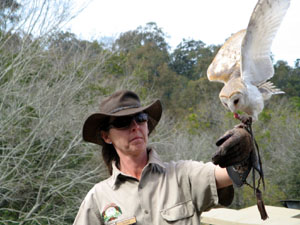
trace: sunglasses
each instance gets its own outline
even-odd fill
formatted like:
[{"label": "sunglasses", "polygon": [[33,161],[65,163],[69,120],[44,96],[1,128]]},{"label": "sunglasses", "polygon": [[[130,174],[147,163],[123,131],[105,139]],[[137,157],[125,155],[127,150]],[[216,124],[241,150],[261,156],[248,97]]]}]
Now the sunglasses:
[{"label": "sunglasses", "polygon": [[120,117],[115,118],[112,122],[109,123],[108,128],[108,129],[113,128],[121,129],[125,129],[129,128],[133,120],[138,124],[141,124],[148,121],[148,114],[146,113],[139,113],[132,116],[128,116]]}]

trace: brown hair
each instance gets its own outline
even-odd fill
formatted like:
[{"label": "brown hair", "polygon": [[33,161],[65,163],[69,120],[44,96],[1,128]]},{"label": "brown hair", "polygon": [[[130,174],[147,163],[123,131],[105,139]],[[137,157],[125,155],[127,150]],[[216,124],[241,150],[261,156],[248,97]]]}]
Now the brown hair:
[{"label": "brown hair", "polygon": [[117,166],[119,163],[119,157],[113,145],[111,144],[104,143],[102,149],[102,156],[105,163],[108,169],[110,175],[112,175],[112,162],[115,161]]}]

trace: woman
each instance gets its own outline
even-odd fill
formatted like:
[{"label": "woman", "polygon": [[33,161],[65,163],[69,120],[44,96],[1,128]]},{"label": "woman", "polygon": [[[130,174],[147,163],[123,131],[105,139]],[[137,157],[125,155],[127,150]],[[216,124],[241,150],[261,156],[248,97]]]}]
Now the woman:
[{"label": "woman", "polygon": [[200,224],[200,217],[201,213],[219,204],[229,205],[233,198],[233,191],[232,182],[225,169],[212,164],[192,161],[183,161],[166,163],[161,162],[155,150],[147,148],[148,136],[153,130],[161,118],[162,108],[159,99],[147,106],[142,107],[139,98],[133,91],[119,91],[102,101],[99,112],[88,117],[83,126],[83,140],[101,145],[103,157],[111,176],[107,179],[95,185],[89,192],[82,203],[74,223],[76,225],[119,224]]}]

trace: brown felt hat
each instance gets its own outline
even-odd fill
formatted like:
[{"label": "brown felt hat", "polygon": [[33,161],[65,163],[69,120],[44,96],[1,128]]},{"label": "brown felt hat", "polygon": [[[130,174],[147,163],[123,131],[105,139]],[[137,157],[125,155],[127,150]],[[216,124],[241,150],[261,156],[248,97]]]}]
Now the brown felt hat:
[{"label": "brown felt hat", "polygon": [[104,99],[100,104],[100,108],[99,112],[93,114],[88,117],[85,122],[83,126],[83,138],[85,141],[101,145],[105,144],[101,137],[100,132],[101,128],[106,126],[111,116],[112,117],[119,117],[124,116],[133,115],[140,112],[146,112],[149,116],[148,123],[149,135],[158,123],[161,117],[162,111],[162,106],[160,100],[155,101],[149,105],[145,106],[141,106],[140,100],[137,94],[131,91],[123,90],[124,91],[119,91]]}]

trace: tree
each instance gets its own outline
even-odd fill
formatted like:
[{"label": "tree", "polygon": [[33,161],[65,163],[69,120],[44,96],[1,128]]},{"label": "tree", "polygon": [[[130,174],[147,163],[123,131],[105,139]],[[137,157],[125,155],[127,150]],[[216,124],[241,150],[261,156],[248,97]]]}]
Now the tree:
[{"label": "tree", "polygon": [[183,40],[177,47],[171,55],[171,60],[170,65],[171,69],[175,71],[176,73],[184,76],[191,80],[195,80],[201,77],[206,76],[206,71],[210,62],[212,61],[215,47],[213,46],[206,47],[202,41],[188,40],[183,39]]},{"label": "tree", "polygon": [[277,86],[284,91],[285,91],[286,95],[291,96],[299,96],[300,98],[300,67],[297,66],[297,62],[296,61],[295,68],[291,68],[285,61],[277,61],[275,65],[275,74],[272,80],[276,86]]},{"label": "tree", "polygon": [[[49,24],[58,24],[64,20],[50,21],[54,17],[49,17],[36,9],[32,10],[25,9],[34,14],[24,16],[35,18],[44,15],[44,21],[50,20],[47,26],[42,26],[40,35],[23,32],[32,30],[20,22],[20,26],[5,34],[5,38],[0,39],[0,168],[0,224],[72,224],[83,197],[91,186],[106,175],[97,154],[98,149],[94,149],[81,142],[81,123],[89,109],[88,104],[92,101],[96,101],[98,96],[90,92],[90,87],[102,71],[105,54],[102,50],[95,51],[92,47],[96,47],[95,43],[77,40],[75,36],[69,33],[65,36],[54,32],[57,28],[49,26]],[[58,38],[56,44],[50,43],[49,33]],[[18,40],[11,45],[7,44],[14,39]],[[54,1],[43,1],[46,5]],[[59,16],[57,12],[56,19],[63,19]],[[49,29],[47,33],[44,28]],[[39,21],[40,26],[43,21]]]},{"label": "tree", "polygon": [[147,23],[145,27],[140,26],[135,30],[126,32],[120,35],[120,36],[115,42],[112,48],[119,51],[123,51],[127,53],[135,49],[145,45],[150,44],[158,48],[162,51],[167,51],[169,47],[165,39],[166,37],[164,33],[161,28],[157,27],[156,23],[153,22]]},{"label": "tree", "polygon": [[9,28],[13,27],[16,22],[20,19],[20,15],[18,13],[19,8],[20,10],[21,5],[15,0],[1,0],[0,3],[0,31],[5,31],[9,30]]},{"label": "tree", "polygon": [[128,78],[133,77],[135,83],[149,89],[155,86],[156,82],[162,74],[159,73],[159,67],[165,63],[169,62],[168,46],[165,40],[165,35],[161,29],[154,23],[149,23],[144,27],[139,27],[135,30],[126,32],[120,35],[113,45],[111,56],[106,63],[107,72],[114,74],[120,78],[121,76]]}]

